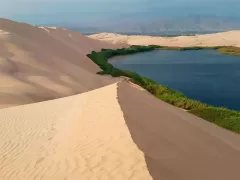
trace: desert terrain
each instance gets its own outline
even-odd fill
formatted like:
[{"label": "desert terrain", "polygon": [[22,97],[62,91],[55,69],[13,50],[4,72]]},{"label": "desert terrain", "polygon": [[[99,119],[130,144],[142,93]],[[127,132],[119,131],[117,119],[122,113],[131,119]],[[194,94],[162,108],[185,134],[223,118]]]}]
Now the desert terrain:
[{"label": "desert terrain", "polygon": [[30,103],[43,101],[72,95],[84,92],[98,88],[113,82],[113,80],[106,77],[96,75],[96,72],[101,70],[85,55],[94,50],[97,51],[103,48],[117,48],[123,45],[115,45],[99,41],[93,40],[84,36],[79,33],[69,31],[63,28],[58,28],[38,27],[23,23],[19,23],[5,19],[0,19],[0,104],[0,108],[8,107]]},{"label": "desert terrain", "polygon": [[100,40],[108,42],[117,43],[125,43],[131,45],[158,45],[162,46],[181,47],[205,46],[207,47],[218,46],[231,46],[240,47],[240,31],[228,31],[230,32],[225,32],[212,34],[208,34],[191,36],[166,37],[164,37],[144,36],[140,35],[125,35],[110,33],[104,33],[94,34],[87,37],[89,37],[93,39]]},{"label": "desert terrain", "polygon": [[228,179],[239,180],[240,150],[240,136],[215,125],[155,98],[151,94],[135,85],[118,78],[96,75],[100,69],[86,55],[93,50],[98,51],[102,48],[118,48],[128,46],[126,41],[111,43],[92,39],[63,28],[45,27],[38,27],[23,23],[19,23],[4,19],[0,19],[0,102],[1,106],[0,113],[0,180],[109,180],[224,180]]}]

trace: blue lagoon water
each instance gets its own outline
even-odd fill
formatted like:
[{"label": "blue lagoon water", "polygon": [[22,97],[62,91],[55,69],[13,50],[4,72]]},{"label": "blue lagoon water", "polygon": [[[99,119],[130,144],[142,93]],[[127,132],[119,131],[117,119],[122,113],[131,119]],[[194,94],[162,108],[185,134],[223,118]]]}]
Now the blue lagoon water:
[{"label": "blue lagoon water", "polygon": [[111,59],[109,62],[118,68],[128,70],[134,71],[144,76],[152,79],[161,84],[177,90],[183,93],[190,98],[216,106],[226,107],[232,109],[240,110],[240,57],[238,56],[221,55],[217,51],[213,50],[182,51],[162,50],[155,51],[120,57]]}]

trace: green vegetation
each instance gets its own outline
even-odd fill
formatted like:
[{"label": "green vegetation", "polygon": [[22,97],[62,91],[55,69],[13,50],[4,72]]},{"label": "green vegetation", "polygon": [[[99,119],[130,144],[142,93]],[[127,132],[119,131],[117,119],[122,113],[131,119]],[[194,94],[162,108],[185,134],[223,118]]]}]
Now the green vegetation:
[{"label": "green vegetation", "polygon": [[189,111],[191,113],[195,115],[204,119],[208,120],[208,121],[218,125],[219,126],[232,131],[235,132],[240,133],[240,112],[227,109],[223,108],[210,107],[208,108],[202,108],[196,109]]},{"label": "green vegetation", "polygon": [[234,56],[240,56],[240,48],[238,47],[221,47],[223,48],[219,48],[218,50],[220,53]]},{"label": "green vegetation", "polygon": [[[173,48],[152,45],[148,46],[132,46],[128,48],[118,49],[116,50],[104,49],[100,52],[96,52],[94,51],[87,56],[94,62],[103,70],[97,73],[102,75],[106,74],[115,77],[123,76],[128,77],[130,81],[140,86],[145,89],[156,97],[168,103],[180,108],[187,110],[191,113],[217,125],[230,130],[234,132],[240,133],[240,112],[234,111],[228,109],[220,108],[213,107],[195,100],[190,99],[183,94],[177,91],[164,86],[158,84],[154,81],[148,78],[140,76],[140,75],[134,72],[122,70],[114,67],[114,66],[108,63],[108,59],[115,56],[131,54],[142,52],[151,51],[157,49],[164,49],[181,50],[183,51],[188,50],[192,50],[207,49],[203,47],[179,48]],[[213,49],[218,49],[224,47],[214,47]]]},{"label": "green vegetation", "polygon": [[154,45],[150,46],[156,48],[154,49],[167,50],[177,50],[181,51],[196,50],[216,50],[221,54],[231,55],[236,56],[240,56],[240,47],[224,46],[207,47],[202,46],[200,47],[201,46],[189,47],[173,47],[161,46],[157,46]]},{"label": "green vegetation", "polygon": [[216,50],[222,47],[200,47],[198,46],[194,47],[196,46],[190,47],[173,47],[159,46],[158,49],[169,50],[177,50],[181,51],[196,50],[205,50],[207,49],[212,50]]}]

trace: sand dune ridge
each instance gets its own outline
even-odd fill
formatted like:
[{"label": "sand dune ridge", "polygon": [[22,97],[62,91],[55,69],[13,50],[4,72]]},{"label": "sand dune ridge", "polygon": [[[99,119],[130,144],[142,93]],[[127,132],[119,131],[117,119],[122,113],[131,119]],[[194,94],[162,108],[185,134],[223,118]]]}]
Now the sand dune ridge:
[{"label": "sand dune ridge", "polygon": [[[133,142],[123,117],[123,115],[117,100],[117,85],[114,84],[86,93],[56,100],[4,109],[0,111],[0,133],[1,143],[0,150],[1,154],[0,163],[0,180],[28,179],[57,180],[97,179],[101,180],[124,179],[152,179],[148,172],[145,162],[143,153],[137,147]],[[109,113],[103,113],[108,109]]]}]

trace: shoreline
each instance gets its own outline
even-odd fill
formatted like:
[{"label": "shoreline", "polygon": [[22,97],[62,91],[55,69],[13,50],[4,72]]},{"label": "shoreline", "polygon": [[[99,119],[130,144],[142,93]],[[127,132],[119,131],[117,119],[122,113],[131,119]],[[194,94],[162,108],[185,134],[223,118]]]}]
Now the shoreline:
[{"label": "shoreline", "polygon": [[[237,51],[231,51],[231,48],[233,47],[227,47],[228,46],[224,47],[193,47],[188,48],[174,47],[163,47],[152,50],[151,52],[154,51],[159,51],[163,50],[170,51],[197,51],[202,50],[202,51],[206,50],[210,50],[214,51],[218,54],[220,55],[235,56],[240,56],[240,48],[237,48]],[[132,54],[127,54],[125,55],[119,55],[112,57],[109,58],[108,61],[117,60],[127,56],[134,55]],[[138,52],[137,54],[143,53],[147,53],[145,52]],[[195,48],[197,49],[194,49]]]},{"label": "shoreline", "polygon": [[[97,40],[113,43],[115,44],[120,43],[124,43],[129,45],[130,46],[134,45],[143,46],[148,46],[152,45],[170,48],[176,49],[181,48],[189,48],[197,47],[201,48],[224,47],[228,47],[228,51],[226,52],[226,50],[221,50],[222,52],[230,53],[234,51],[239,53],[236,55],[240,55],[240,30],[232,30],[234,31],[220,32],[205,34],[197,34],[194,36],[190,36],[182,35],[174,37],[155,36],[141,35],[128,35],[112,33],[105,32],[96,34],[89,35],[88,37]],[[234,55],[236,54],[231,54]]]},{"label": "shoreline", "polygon": [[[156,50],[160,46],[132,46],[125,48],[115,50],[107,49],[103,49],[99,52],[94,51],[87,56],[103,70],[97,73],[101,75],[110,75],[113,77],[118,77],[123,76],[128,78],[132,83],[136,84],[144,89],[149,92],[157,98],[170,104],[176,107],[183,109],[192,114],[204,119],[221,127],[240,134],[240,111],[233,110],[225,108],[212,106],[189,98],[180,92],[157,83],[151,79],[144,77],[140,75],[135,72],[130,71],[126,71],[116,68],[112,65],[108,63],[108,59],[113,57],[125,55],[135,54],[140,52],[144,52]],[[208,48],[189,47],[191,48],[179,48],[175,50],[197,50],[210,49]],[[210,47],[216,50],[224,47]]]},{"label": "shoreline", "polygon": [[[182,51],[205,50],[216,50],[219,54],[226,55],[236,56],[240,56],[240,47],[226,46],[214,46],[210,47],[206,46],[201,46],[183,47],[175,47],[163,46],[153,45],[143,46],[133,45],[128,47],[148,47],[153,49],[150,51],[159,50],[167,50],[178,51]],[[131,53],[129,54],[121,54],[117,56],[121,56],[119,57],[123,56],[130,55]],[[115,56],[113,57],[109,57],[112,58],[117,57]],[[140,53],[142,52],[138,52],[136,53]],[[142,51],[145,52],[147,51]]]}]

